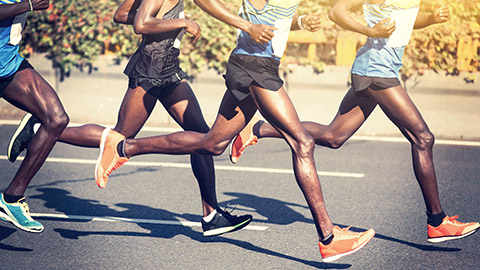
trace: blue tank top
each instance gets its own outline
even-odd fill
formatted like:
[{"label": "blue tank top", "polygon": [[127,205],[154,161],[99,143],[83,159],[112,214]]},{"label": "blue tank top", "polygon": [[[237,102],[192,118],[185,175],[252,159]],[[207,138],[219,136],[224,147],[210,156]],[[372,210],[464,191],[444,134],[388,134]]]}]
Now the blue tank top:
[{"label": "blue tank top", "polygon": [[362,76],[390,78],[398,78],[400,69],[402,66],[402,59],[406,45],[410,37],[419,7],[420,0],[386,0],[381,4],[370,4],[366,0],[363,6],[364,16],[368,26],[372,27],[380,21],[389,18],[395,19],[396,25],[396,29],[390,38],[374,38],[368,37],[366,43],[358,52],[352,67],[351,73]]},{"label": "blue tank top", "polygon": [[243,0],[242,6],[240,7],[239,16],[254,24],[261,24],[274,26],[279,29],[274,31],[274,37],[267,43],[261,44],[254,41],[249,35],[249,34],[239,29],[237,32],[237,46],[232,53],[257,56],[262,57],[270,57],[279,59],[283,56],[291,26],[293,17],[301,0],[268,0],[264,7],[261,9],[257,9],[247,0]]},{"label": "blue tank top", "polygon": [[[4,78],[10,76],[15,73],[23,60],[23,58],[18,54],[19,48],[19,43],[21,39],[21,34],[26,22],[27,13],[23,13],[18,15],[14,17],[8,18],[0,21],[0,78]],[[17,2],[21,2],[23,0],[0,0],[0,5],[7,4],[12,4]]]}]

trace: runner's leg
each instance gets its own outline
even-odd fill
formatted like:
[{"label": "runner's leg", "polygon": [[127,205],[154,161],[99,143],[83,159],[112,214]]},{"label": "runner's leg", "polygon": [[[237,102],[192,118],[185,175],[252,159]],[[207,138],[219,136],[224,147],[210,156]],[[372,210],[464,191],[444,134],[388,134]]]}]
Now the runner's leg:
[{"label": "runner's leg", "polygon": [[[336,149],[340,147],[357,131],[370,115],[375,108],[377,104],[375,100],[371,98],[358,97],[351,88],[345,96],[340,105],[338,112],[332,122],[328,125],[324,125],[314,122],[306,121],[302,121],[303,126],[314,139],[316,144]],[[273,137],[282,138],[281,134],[271,125],[268,123],[262,123],[255,134],[260,138],[267,137]]]},{"label": "runner's leg", "polygon": [[[140,87],[133,89],[128,89],[121,104],[116,125],[114,129],[126,137],[131,138],[135,137],[149,117],[155,106],[157,99],[149,94]],[[87,124],[76,127],[67,127],[60,137],[59,141],[82,147],[99,147],[102,134],[105,127],[95,124]]]},{"label": "runner's leg", "polygon": [[43,164],[61,133],[68,123],[69,119],[56,93],[50,85],[33,69],[28,68],[18,72],[11,83],[6,88],[3,97],[11,104],[36,116],[42,123],[38,131],[29,144],[25,157],[12,181],[4,193],[11,195],[22,196],[33,177],[38,171]]},{"label": "runner's leg", "polygon": [[[195,95],[190,86],[186,81],[182,81],[170,95],[160,101],[172,117],[183,129],[203,133],[207,133],[209,128],[205,121],[200,107]],[[213,159],[212,155],[207,155],[191,154],[190,159],[193,173],[197,180],[199,185],[203,209],[203,216],[207,216],[213,211],[218,208],[215,187],[215,175]]]},{"label": "runner's leg", "polygon": [[295,109],[290,99],[286,93],[283,87],[276,91],[267,90],[255,85],[250,85],[250,91],[260,111],[265,118],[282,135],[290,146],[292,151],[294,172],[297,182],[301,189],[306,199],[315,222],[319,239],[322,240],[333,232],[333,224],[327,213],[320,183],[318,177],[313,155],[314,151],[314,141],[301,124]]},{"label": "runner's leg", "polygon": [[428,213],[436,214],[442,212],[442,209],[439,198],[437,183],[433,161],[433,151],[434,137],[417,108],[402,86],[398,86],[392,88],[381,90],[368,90],[370,95],[376,100],[382,109],[389,118],[400,130],[405,137],[409,140],[411,144],[414,172],[423,194]]}]

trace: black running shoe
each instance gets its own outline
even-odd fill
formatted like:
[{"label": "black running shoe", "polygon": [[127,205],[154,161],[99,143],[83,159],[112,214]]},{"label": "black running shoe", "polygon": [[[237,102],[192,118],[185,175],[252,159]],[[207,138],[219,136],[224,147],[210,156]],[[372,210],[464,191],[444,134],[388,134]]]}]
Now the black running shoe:
[{"label": "black running shoe", "polygon": [[212,220],[208,223],[203,220],[201,221],[203,230],[204,231],[203,236],[214,236],[222,234],[239,230],[243,228],[249,224],[252,219],[252,215],[245,215],[239,216],[233,215],[229,212],[218,209],[217,208],[217,212]]},{"label": "black running shoe", "polygon": [[14,163],[20,153],[24,151],[28,146],[31,140],[35,134],[33,130],[34,124],[41,122],[34,116],[29,113],[27,113],[21,121],[14,134],[11,138],[8,146],[7,153],[8,160]]}]

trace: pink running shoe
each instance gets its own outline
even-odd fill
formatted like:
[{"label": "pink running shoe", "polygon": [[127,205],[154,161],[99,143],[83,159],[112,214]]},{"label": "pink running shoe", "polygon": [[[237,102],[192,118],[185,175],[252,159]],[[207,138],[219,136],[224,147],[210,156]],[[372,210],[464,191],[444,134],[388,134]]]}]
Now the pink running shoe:
[{"label": "pink running shoe", "polygon": [[253,126],[260,120],[256,118],[252,118],[251,120],[237,136],[235,136],[230,146],[229,156],[232,163],[236,164],[241,155],[242,155],[245,148],[251,145],[255,145],[258,141],[258,137],[253,134]]},{"label": "pink running shoe", "polygon": [[105,188],[106,186],[109,175],[115,170],[122,166],[122,165],[130,159],[120,156],[117,151],[117,145],[125,139],[125,137],[119,133],[109,128],[107,128],[103,131],[100,146],[100,154],[97,160],[95,171],[95,177],[97,185],[101,188]]}]

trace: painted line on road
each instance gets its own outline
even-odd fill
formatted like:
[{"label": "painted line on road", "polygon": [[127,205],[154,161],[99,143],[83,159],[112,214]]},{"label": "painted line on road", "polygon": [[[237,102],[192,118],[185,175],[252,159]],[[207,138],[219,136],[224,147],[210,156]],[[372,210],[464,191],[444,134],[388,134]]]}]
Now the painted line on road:
[{"label": "painted line on road", "polygon": [[[403,137],[393,137],[371,136],[359,136],[355,135],[349,140],[366,141],[393,142],[409,143],[408,140]],[[435,139],[435,144],[442,145],[465,146],[471,146],[480,147],[480,141],[471,141],[453,140],[449,140]],[[183,131],[181,128],[175,127],[152,127],[146,126],[142,128],[142,131],[146,131],[164,133],[169,133]],[[17,126],[20,120],[0,120],[0,125],[12,125]],[[69,126],[80,126],[85,123],[70,123]],[[112,125],[103,124],[98,125],[114,128]]]},{"label": "painted line on road", "polygon": [[[292,174],[293,174],[293,170],[289,169],[269,168],[254,167],[230,166],[215,165],[215,170],[232,171],[252,172],[263,173]],[[159,167],[184,168],[190,169],[192,164],[188,163],[182,163],[160,162],[150,162],[134,161],[125,162],[124,166]],[[46,159],[46,162],[68,163],[77,164],[96,164],[96,160],[88,159],[59,158],[58,158],[50,157]],[[358,173],[336,172],[321,171],[317,171],[319,176],[325,176],[353,178],[364,178],[366,174]],[[1,155],[0,159],[8,160],[7,156]],[[24,157],[20,156],[16,160],[23,160]]]},{"label": "painted line on road", "polygon": [[[193,227],[200,227],[202,226],[200,222],[182,221],[161,220],[147,219],[127,218],[107,216],[98,217],[94,216],[74,215],[59,214],[37,213],[30,213],[31,217],[42,218],[53,218],[57,219],[78,220],[94,221],[115,222],[138,223],[149,224],[172,225],[178,226]],[[248,225],[244,229],[260,231],[267,230],[269,227],[263,226]]]}]

